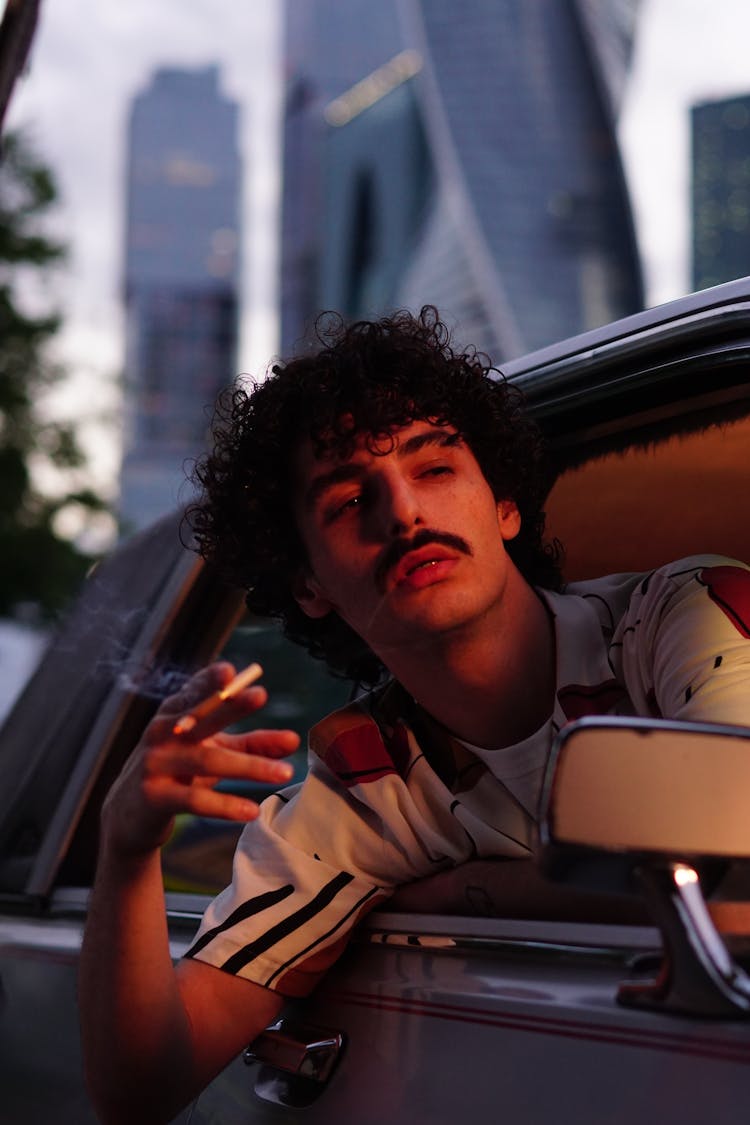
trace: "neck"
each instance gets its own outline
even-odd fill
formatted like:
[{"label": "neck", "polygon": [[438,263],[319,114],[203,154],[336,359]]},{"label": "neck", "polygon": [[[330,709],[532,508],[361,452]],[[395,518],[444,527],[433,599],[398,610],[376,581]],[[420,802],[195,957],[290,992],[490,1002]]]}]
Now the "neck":
[{"label": "neck", "polygon": [[502,612],[490,612],[480,621],[440,636],[432,636],[411,650],[381,655],[394,676],[433,718],[461,739],[486,748],[498,748],[518,742],[534,733],[550,716],[553,704],[555,677],[555,649],[552,619],[539,596],[517,572],[502,600]]}]

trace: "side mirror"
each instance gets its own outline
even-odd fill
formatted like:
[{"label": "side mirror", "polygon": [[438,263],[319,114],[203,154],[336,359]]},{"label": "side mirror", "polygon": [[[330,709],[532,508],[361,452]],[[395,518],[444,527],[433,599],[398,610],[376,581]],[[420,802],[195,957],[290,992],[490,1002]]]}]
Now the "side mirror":
[{"label": "side mirror", "polygon": [[617,999],[624,1004],[722,1017],[750,1016],[750,979],[731,957],[708,912],[703,892],[729,861],[750,862],[750,730],[738,727],[634,719],[586,718],[565,728],[556,741],[547,774],[542,829],[542,868],[549,877],[604,890],[641,890],[664,939],[665,963],[656,982],[621,986]]}]

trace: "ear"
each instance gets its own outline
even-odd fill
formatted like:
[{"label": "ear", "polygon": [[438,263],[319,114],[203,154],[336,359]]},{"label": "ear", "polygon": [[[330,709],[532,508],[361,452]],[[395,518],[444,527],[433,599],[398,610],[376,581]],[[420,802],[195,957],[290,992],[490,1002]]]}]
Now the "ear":
[{"label": "ear", "polygon": [[502,538],[508,540],[515,538],[519,533],[521,526],[521,520],[520,513],[514,501],[510,500],[502,500],[497,503],[498,522]]},{"label": "ear", "polygon": [[292,582],[292,594],[302,610],[309,618],[318,619],[325,617],[333,608],[332,604],[325,595],[321,587],[313,575],[305,569],[301,569]]}]

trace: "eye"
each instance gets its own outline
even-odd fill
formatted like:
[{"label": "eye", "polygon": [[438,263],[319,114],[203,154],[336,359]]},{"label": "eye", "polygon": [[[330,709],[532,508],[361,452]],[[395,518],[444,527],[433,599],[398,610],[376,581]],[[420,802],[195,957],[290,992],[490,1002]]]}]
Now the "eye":
[{"label": "eye", "polygon": [[359,507],[363,501],[362,493],[358,493],[341,500],[336,500],[331,503],[325,513],[325,523],[331,523]]},{"label": "eye", "polygon": [[423,478],[437,477],[447,475],[453,475],[454,471],[452,465],[440,462],[428,465],[419,470],[418,477]]}]

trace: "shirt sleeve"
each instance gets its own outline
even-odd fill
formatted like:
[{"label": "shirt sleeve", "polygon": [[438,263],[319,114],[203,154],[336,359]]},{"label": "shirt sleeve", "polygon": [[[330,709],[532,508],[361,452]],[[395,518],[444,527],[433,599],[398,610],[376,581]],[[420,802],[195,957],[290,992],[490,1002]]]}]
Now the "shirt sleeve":
[{"label": "shirt sleeve", "polygon": [[234,854],[232,883],[208,906],[194,943],[186,954],[289,996],[306,995],[342,950],[356,921],[389,896],[391,888],[329,862],[314,850],[308,851],[293,837],[288,839],[284,828],[305,821],[305,806],[316,803],[322,816],[333,817],[343,838],[349,835],[345,810],[330,808],[324,790],[319,797],[317,779],[309,777],[299,791],[273,795],[262,803],[260,817],[245,828]]},{"label": "shirt sleeve", "polygon": [[623,669],[629,691],[639,713],[667,718],[744,725],[750,723],[750,569],[743,563],[714,556],[682,560],[654,572],[638,584],[613,639],[613,650],[621,645]]},{"label": "shirt sleeve", "polygon": [[[311,732],[308,776],[302,784],[265,799],[258,818],[245,827],[235,852],[232,884],[210,904],[188,956],[199,959],[289,996],[306,995],[341,953],[356,923],[371,909],[384,903],[396,887],[465,858],[464,834],[448,811],[405,782],[412,762],[421,756],[416,745],[406,748],[400,758],[392,744],[387,747],[372,719],[354,706],[327,719]],[[459,840],[450,853],[450,836]]]}]

